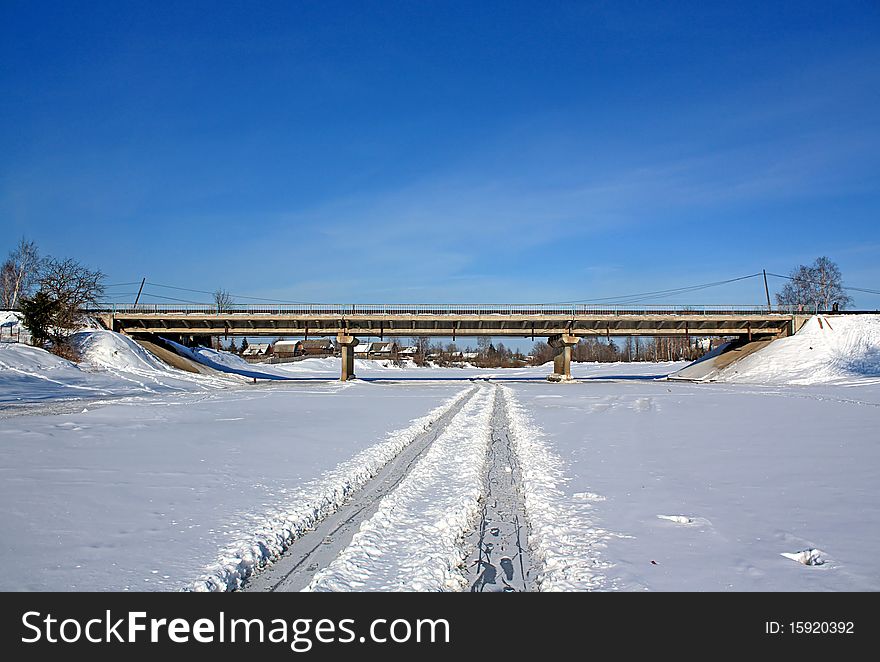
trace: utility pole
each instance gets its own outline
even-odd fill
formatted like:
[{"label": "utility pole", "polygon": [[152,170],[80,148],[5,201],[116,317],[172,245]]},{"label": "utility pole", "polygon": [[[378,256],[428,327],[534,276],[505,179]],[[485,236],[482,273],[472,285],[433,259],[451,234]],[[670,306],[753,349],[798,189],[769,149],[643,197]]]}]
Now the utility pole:
[{"label": "utility pole", "polygon": [[765,288],[765,292],[767,303],[768,308],[768,312],[772,312],[772,308],[770,300],[766,269],[763,269],[763,276]]},{"label": "utility pole", "polygon": [[139,299],[145,283],[145,277],[144,277],[141,284],[135,300],[134,304],[135,308],[138,304]]}]

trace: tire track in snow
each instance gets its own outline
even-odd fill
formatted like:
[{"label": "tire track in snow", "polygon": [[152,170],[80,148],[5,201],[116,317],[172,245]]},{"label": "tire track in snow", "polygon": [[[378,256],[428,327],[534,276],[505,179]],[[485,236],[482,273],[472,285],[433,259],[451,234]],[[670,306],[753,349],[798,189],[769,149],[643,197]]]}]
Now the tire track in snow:
[{"label": "tire track in snow", "polygon": [[472,388],[459,395],[453,405],[427,427],[423,433],[383,467],[375,477],[334,513],[327,517],[295,541],[280,559],[249,580],[242,590],[248,592],[301,591],[307,587],[318,570],[327,567],[349,544],[361,524],[375,514],[383,497],[394,490],[398,486],[465,405],[467,400],[475,396],[478,389]]},{"label": "tire track in snow", "polygon": [[346,503],[377,476],[383,468],[405,449],[431,429],[451,411],[455,410],[476,391],[473,387],[460,392],[424,416],[415,420],[406,428],[389,433],[385,440],[364,450],[315,481],[306,484],[294,493],[290,501],[265,517],[265,523],[249,537],[234,542],[221,552],[217,561],[205,568],[204,574],[183,589],[191,591],[227,591],[240,589],[248,579],[282,556],[287,549]]},{"label": "tire track in snow", "polygon": [[372,517],[364,521],[348,546],[327,567],[316,574],[306,590],[316,591],[349,591],[353,590],[394,591],[429,591],[462,590],[468,586],[462,567],[466,557],[461,541],[479,517],[487,450],[491,442],[491,424],[497,393],[495,386],[481,385],[397,487],[382,499]]},{"label": "tire track in snow", "polygon": [[514,450],[508,428],[507,408],[503,397],[496,397],[492,421],[492,440],[488,450],[485,481],[485,489],[480,520],[476,530],[466,537],[465,544],[470,551],[466,572],[472,592],[521,592],[533,590],[533,570],[527,543],[527,527],[521,485],[521,474],[518,458]]},{"label": "tire track in snow", "polygon": [[544,433],[533,421],[517,399],[513,388],[500,386],[508,423],[510,439],[522,473],[521,491],[529,527],[529,550],[535,566],[535,584],[540,591],[579,591],[609,588],[601,570],[611,565],[601,559],[600,550],[608,539],[616,535],[592,525],[592,519],[583,507],[579,508],[556,486],[565,482],[563,462],[544,441]]}]

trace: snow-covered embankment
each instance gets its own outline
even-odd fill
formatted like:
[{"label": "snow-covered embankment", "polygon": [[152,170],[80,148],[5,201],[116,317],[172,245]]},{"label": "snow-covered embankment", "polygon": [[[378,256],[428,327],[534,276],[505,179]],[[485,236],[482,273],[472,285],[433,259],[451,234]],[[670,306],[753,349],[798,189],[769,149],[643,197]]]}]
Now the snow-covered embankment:
[{"label": "snow-covered embankment", "polygon": [[711,381],[762,384],[790,384],[794,385],[833,384],[848,385],[880,383],[880,315],[849,315],[814,316],[793,336],[776,340],[765,347],[733,363],[727,367],[707,374],[704,380]]}]

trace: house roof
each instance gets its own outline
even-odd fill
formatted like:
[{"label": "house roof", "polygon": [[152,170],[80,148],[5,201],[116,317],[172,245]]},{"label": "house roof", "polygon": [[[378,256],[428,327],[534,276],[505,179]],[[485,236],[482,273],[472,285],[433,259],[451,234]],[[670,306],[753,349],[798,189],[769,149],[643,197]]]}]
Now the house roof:
[{"label": "house roof", "polygon": [[371,352],[380,353],[392,352],[396,344],[392,342],[374,342],[370,345],[372,345]]},{"label": "house roof", "polygon": [[302,348],[322,349],[332,347],[332,343],[330,339],[326,338],[320,339],[314,339],[304,340],[300,341]]},{"label": "house roof", "polygon": [[393,351],[396,344],[393,342],[375,342],[361,343],[354,347],[355,354],[376,353],[390,353]]},{"label": "house roof", "polygon": [[259,344],[254,344],[250,345],[244,350],[243,355],[248,356],[258,355],[263,354],[267,352],[269,348],[269,343],[261,343]]}]

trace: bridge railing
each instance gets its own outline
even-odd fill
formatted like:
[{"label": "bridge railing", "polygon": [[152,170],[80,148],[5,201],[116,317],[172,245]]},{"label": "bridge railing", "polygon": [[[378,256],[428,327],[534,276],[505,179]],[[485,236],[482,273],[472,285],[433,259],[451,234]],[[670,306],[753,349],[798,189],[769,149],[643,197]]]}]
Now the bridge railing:
[{"label": "bridge railing", "polygon": [[136,306],[132,304],[114,304],[90,310],[91,313],[131,314],[264,315],[296,315],[344,317],[358,315],[525,315],[545,316],[550,315],[568,316],[601,315],[723,315],[809,314],[816,311],[787,306],[726,305],[667,305],[634,307],[605,305],[511,304],[269,304],[235,304],[221,307],[211,304],[170,304],[140,303]]}]

